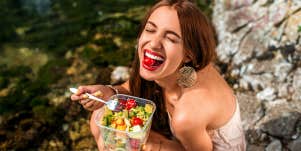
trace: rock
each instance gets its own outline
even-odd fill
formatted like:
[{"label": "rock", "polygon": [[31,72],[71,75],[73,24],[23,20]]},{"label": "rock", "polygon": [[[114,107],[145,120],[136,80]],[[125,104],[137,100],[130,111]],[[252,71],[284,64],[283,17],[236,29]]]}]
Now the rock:
[{"label": "rock", "polygon": [[298,30],[298,25],[300,25],[301,23],[301,11],[298,12],[289,17],[286,28],[285,29],[285,33],[289,41],[289,42],[294,43],[296,42],[299,35]]},{"label": "rock", "polygon": [[257,144],[257,145],[259,144],[263,146],[263,147],[267,145],[270,141],[270,137],[265,133],[264,133],[259,129],[255,129],[251,128],[253,129],[248,129],[246,132],[246,140],[247,140],[249,144]]},{"label": "rock", "polygon": [[272,4],[269,6],[268,11],[269,9],[268,16],[268,21],[266,22],[272,23],[270,24],[276,25],[284,19],[288,13],[289,8],[289,4],[285,1],[283,0],[280,0],[276,1]]},{"label": "rock", "polygon": [[[296,131],[295,127],[298,121],[300,121],[301,115],[301,113],[297,112],[284,112],[282,113],[275,114],[269,113],[267,114],[263,120],[265,121],[267,121],[262,123],[261,129],[263,132],[267,132],[269,135],[284,139],[288,140],[292,138],[292,137],[296,132]],[[275,112],[280,112],[278,111],[282,108],[278,108],[274,107]]]},{"label": "rock", "polygon": [[111,84],[115,84],[124,82],[129,79],[130,74],[129,73],[129,68],[124,66],[119,66],[115,68],[111,74]]},{"label": "rock", "polygon": [[220,43],[217,47],[217,55],[220,61],[224,63],[229,63],[231,57],[229,56],[233,56],[238,50],[239,42],[239,40],[237,36],[231,36],[230,34],[224,33],[224,37],[221,37],[219,41],[220,41]]},{"label": "rock", "polygon": [[236,93],[236,96],[238,100],[240,107],[241,113],[241,117],[244,129],[248,129],[252,128],[255,124],[264,114],[263,109],[261,103],[255,96],[253,93]]},{"label": "rock", "polygon": [[301,147],[301,137],[300,137],[297,139],[292,141],[288,144],[288,148],[292,151],[300,151]]},{"label": "rock", "polygon": [[228,9],[235,9],[240,8],[246,6],[248,6],[252,4],[254,0],[225,0],[224,2],[224,6]]},{"label": "rock", "polygon": [[295,12],[301,8],[301,1],[297,0],[290,0],[289,3],[290,5],[289,14],[291,14]]},{"label": "rock", "polygon": [[258,44],[256,40],[253,38],[252,34],[248,34],[243,40],[239,48],[238,54],[237,52],[233,58],[233,63],[236,65],[238,65],[251,58],[255,49],[255,48]]},{"label": "rock", "polygon": [[287,83],[280,83],[277,88],[278,90],[278,97],[287,97],[289,95],[288,91],[289,87],[289,84]]},{"label": "rock", "polygon": [[284,82],[292,68],[293,68],[293,65],[292,64],[285,61],[281,62],[278,63],[274,64],[273,63],[274,70],[274,74],[277,79],[277,81]]},{"label": "rock", "polygon": [[240,87],[244,88],[245,90],[249,90],[251,88],[253,90],[258,91],[264,88],[272,86],[271,85],[271,81],[272,83],[273,78],[272,74],[268,73],[263,73],[265,74],[257,75],[253,75],[247,74],[242,76],[240,80],[239,78],[239,83]]},{"label": "rock", "polygon": [[293,94],[292,99],[295,100],[301,101],[301,68],[298,68],[295,72],[294,74],[292,88],[293,86],[293,92],[294,90]]},{"label": "rock", "polygon": [[264,151],[265,147],[263,146],[261,146],[249,144],[250,145],[247,145],[246,151]]},{"label": "rock", "polygon": [[[297,133],[301,133],[296,129],[296,123],[300,123],[301,99],[301,55],[300,34],[297,27],[301,25],[301,0],[272,0],[239,0],[227,1],[218,0],[214,2],[213,13],[213,24],[215,25],[218,37],[217,55],[219,64],[227,66],[222,72],[226,79],[230,79],[240,104],[242,119],[248,142],[248,150],[287,150],[287,144],[298,137]],[[272,139],[277,137],[277,140]]]},{"label": "rock", "polygon": [[271,101],[275,99],[276,97],[275,93],[275,89],[271,87],[268,87],[266,88],[258,93],[257,93],[256,97],[260,100],[265,101],[263,100]]},{"label": "rock", "polygon": [[253,59],[248,66],[246,71],[247,73],[256,74],[268,73],[272,73],[274,72],[273,68],[270,68],[274,65],[272,61],[268,61],[264,60],[265,61],[260,61]]},{"label": "rock", "polygon": [[265,151],[282,151],[282,145],[280,141],[276,139],[277,140],[273,140],[266,148]]},{"label": "rock", "polygon": [[247,7],[243,7],[239,9],[232,11],[227,12],[226,19],[225,17],[226,23],[227,31],[233,32],[233,31],[237,30],[242,27],[246,25],[248,23],[257,20],[263,16],[262,14],[266,14],[267,13],[267,9],[262,7],[258,7],[255,5],[253,6]]}]

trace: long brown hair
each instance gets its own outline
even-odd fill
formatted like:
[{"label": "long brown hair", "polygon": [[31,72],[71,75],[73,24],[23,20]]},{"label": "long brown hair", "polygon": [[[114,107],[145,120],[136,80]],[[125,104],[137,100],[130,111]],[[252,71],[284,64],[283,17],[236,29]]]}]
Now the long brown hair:
[{"label": "long brown hair", "polygon": [[[155,4],[147,13],[144,19],[141,24],[139,33],[138,34],[138,38],[140,38],[148,19],[153,12],[158,8],[164,6],[168,6],[174,8],[177,12],[180,24],[182,35],[183,44],[185,53],[191,60],[187,65],[192,67],[196,69],[197,71],[203,68],[215,59],[216,55],[215,49],[216,43],[214,35],[214,31],[213,27],[208,19],[199,9],[196,4],[190,1],[186,0],[162,0]],[[157,106],[157,109],[155,113],[153,118],[152,129],[168,137],[172,136],[170,130],[168,122],[168,116],[166,111],[165,104],[163,96],[163,92],[160,86],[153,81],[149,81],[142,79],[139,73],[139,63],[138,52],[136,51],[134,60],[132,66],[133,69],[131,73],[130,80],[130,90],[132,95],[153,100]]]}]

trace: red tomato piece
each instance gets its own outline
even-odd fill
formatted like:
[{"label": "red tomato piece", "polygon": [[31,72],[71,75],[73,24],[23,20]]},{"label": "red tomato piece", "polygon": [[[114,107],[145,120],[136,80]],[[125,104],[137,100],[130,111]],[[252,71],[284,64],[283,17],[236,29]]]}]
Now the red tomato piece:
[{"label": "red tomato piece", "polygon": [[127,101],[123,99],[119,99],[119,105],[123,108],[121,109],[126,108],[126,103]]},{"label": "red tomato piece", "polygon": [[144,64],[149,65],[147,66],[151,66],[155,64],[155,60],[154,60],[150,58],[146,57],[144,60]]},{"label": "red tomato piece", "polygon": [[128,99],[126,103],[126,109],[129,110],[132,108],[136,107],[137,105],[136,101],[133,99]]},{"label": "red tomato piece", "polygon": [[137,117],[133,117],[131,121],[131,124],[135,126],[136,125],[143,125],[143,120]]}]

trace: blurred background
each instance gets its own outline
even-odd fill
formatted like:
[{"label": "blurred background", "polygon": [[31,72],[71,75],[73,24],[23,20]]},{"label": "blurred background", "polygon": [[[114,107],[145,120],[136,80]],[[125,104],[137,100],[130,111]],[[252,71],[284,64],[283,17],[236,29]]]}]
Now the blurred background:
[{"label": "blurred background", "polygon": [[[141,20],[146,11],[155,1],[147,0],[0,0],[0,7],[0,132],[0,150],[96,150],[96,145],[89,131],[88,123],[90,112],[86,111],[77,102],[71,102],[68,88],[86,84],[116,84],[128,77],[127,69],[131,63],[135,49],[137,31]],[[199,1],[200,7],[205,8],[206,12],[210,13],[210,3],[206,1]],[[111,72],[119,66],[115,80],[111,80]]]},{"label": "blurred background", "polygon": [[[153,0],[0,0],[0,7],[0,150],[97,150],[96,145],[89,131],[89,120],[90,112],[86,111],[77,102],[71,102],[68,88],[83,85],[100,83],[105,84],[116,84],[120,83],[128,78],[128,72],[135,51],[136,37],[140,22],[147,9],[156,1]],[[248,150],[252,151],[269,150],[267,151],[289,150],[296,151],[301,149],[301,56],[300,36],[301,30],[301,1],[295,0],[196,0],[199,7],[212,21],[215,26],[219,43],[217,50],[218,55],[217,66],[225,78],[235,91],[240,104],[245,133],[248,144]]]}]

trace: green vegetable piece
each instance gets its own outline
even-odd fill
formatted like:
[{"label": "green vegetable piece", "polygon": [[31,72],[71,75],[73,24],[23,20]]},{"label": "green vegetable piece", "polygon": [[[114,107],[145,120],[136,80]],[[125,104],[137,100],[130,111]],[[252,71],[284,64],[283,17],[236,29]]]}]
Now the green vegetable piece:
[{"label": "green vegetable piece", "polygon": [[123,110],[123,114],[124,118],[127,118],[128,120],[129,116],[128,110]]}]

